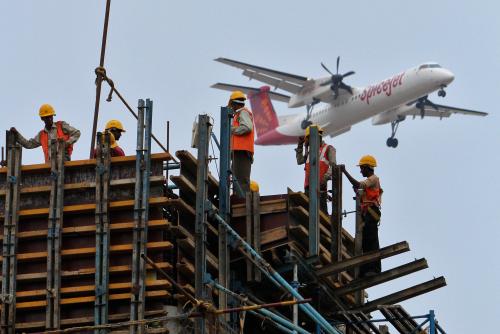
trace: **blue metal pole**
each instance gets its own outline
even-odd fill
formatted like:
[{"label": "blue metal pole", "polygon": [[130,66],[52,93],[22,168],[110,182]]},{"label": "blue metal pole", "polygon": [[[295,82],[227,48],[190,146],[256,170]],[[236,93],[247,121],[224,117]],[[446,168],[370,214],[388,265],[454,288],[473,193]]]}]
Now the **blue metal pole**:
[{"label": "blue metal pole", "polygon": [[430,310],[429,315],[429,321],[430,325],[429,330],[429,334],[436,334],[435,317],[435,315],[434,310]]},{"label": "blue metal pole", "polygon": [[[220,114],[220,142],[219,146],[220,154],[220,174],[221,172],[219,183],[219,213],[226,222],[230,222],[230,177],[231,173],[230,168],[230,152],[231,126],[232,110],[227,107],[221,107]],[[218,281],[224,286],[229,286],[229,260],[227,231],[220,225],[218,229],[219,241],[218,248],[219,262]],[[224,294],[219,294],[219,307],[222,309],[227,308],[227,296]],[[227,320],[227,315],[225,315],[225,320]]]},{"label": "blue metal pole", "polygon": [[309,233],[308,231],[309,239],[309,252],[308,256],[317,256],[319,253],[319,207],[320,209],[319,202],[320,187],[319,176],[319,153],[321,140],[317,126],[310,126],[309,145],[309,164],[310,168],[309,179]]},{"label": "blue metal pole", "polygon": [[[256,312],[260,313],[265,316],[270,318],[274,321],[288,327],[287,329],[288,331],[288,328],[293,329],[295,332],[303,334],[311,334],[311,333],[303,329],[292,323],[287,319],[280,316],[264,308],[256,310]],[[231,291],[227,289],[223,286],[213,280],[209,280],[210,284],[219,290],[225,293],[226,294],[234,295],[234,292]],[[294,331],[289,331],[292,332]]]},{"label": "blue metal pole", "polygon": [[[291,330],[280,324],[276,322],[274,322],[273,325],[274,326],[281,331],[285,333],[288,333],[293,334],[297,332]],[[259,316],[257,312],[253,311],[249,311],[249,313],[256,315],[254,316]],[[260,315],[261,317],[263,316],[261,315]]]},{"label": "blue metal pole", "polygon": [[[211,212],[212,218],[216,219],[218,223],[224,226],[229,234],[240,242],[242,246],[255,260],[262,272],[275,283],[279,283],[278,287],[283,287],[295,298],[300,301],[305,299],[280,275],[274,270],[268,262],[264,259],[235,231],[215,212]],[[302,311],[308,315],[313,320],[320,324],[320,325],[327,333],[334,334],[342,334],[339,330],[335,328],[329,323],[308,303],[298,304]]]}]

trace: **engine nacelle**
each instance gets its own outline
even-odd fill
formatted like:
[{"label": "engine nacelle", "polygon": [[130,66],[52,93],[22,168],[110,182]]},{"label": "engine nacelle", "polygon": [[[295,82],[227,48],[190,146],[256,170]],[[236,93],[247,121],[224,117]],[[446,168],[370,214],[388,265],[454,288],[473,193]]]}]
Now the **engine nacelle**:
[{"label": "engine nacelle", "polygon": [[372,117],[372,124],[375,125],[380,125],[390,123],[394,121],[402,121],[405,119],[405,115],[401,115],[401,110],[399,109],[392,109],[394,110],[389,110],[381,113]]}]

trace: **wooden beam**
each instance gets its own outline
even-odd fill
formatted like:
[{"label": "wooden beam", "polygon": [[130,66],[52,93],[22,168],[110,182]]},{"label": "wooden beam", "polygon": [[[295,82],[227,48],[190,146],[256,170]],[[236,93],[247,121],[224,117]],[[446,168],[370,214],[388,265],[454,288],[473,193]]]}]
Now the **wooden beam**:
[{"label": "wooden beam", "polygon": [[[64,163],[65,168],[78,168],[88,166],[96,166],[96,159],[87,159],[85,160],[78,160],[68,161]],[[42,171],[46,170],[48,172],[50,169],[50,163],[45,163],[43,164],[38,164],[26,165],[22,166],[22,172],[29,171]],[[130,163],[135,162],[136,158],[135,154],[130,156],[116,157],[111,157],[111,164],[117,164]],[[151,160],[162,161],[172,160],[172,156],[166,152],[164,153],[151,154]],[[0,168],[0,174],[7,172],[7,167],[2,167],[4,168]]]},{"label": "wooden beam", "polygon": [[381,259],[396,255],[410,250],[408,243],[404,241],[380,249],[376,251],[369,252],[355,257],[350,258],[338,263],[334,263],[326,266],[316,271],[317,275],[322,276],[327,276],[359,266],[377,259]]},{"label": "wooden beam", "polygon": [[[70,205],[64,206],[63,212],[66,214],[75,214],[92,211],[95,211],[95,202],[90,204]],[[19,211],[20,216],[24,218],[28,217],[32,217],[43,216],[48,215],[49,209],[47,208],[39,208],[37,209],[25,209]],[[118,201],[110,202],[110,210],[118,210],[128,208],[133,208],[134,204],[134,200],[124,200]],[[150,199],[149,204],[151,206],[162,206],[167,204],[169,199],[166,197],[155,197]],[[5,217],[0,216],[1,220]]]},{"label": "wooden beam", "polygon": [[[86,285],[82,286],[62,287],[60,293],[65,296],[79,294],[83,294],[94,293],[95,289],[95,285]],[[22,299],[45,296],[46,292],[45,288],[40,290],[18,291],[16,294],[18,299]],[[171,284],[166,280],[147,280],[146,285],[149,289],[153,290],[162,289],[171,289]],[[109,290],[129,290],[133,287],[130,282],[124,282],[122,283],[113,283],[109,284]]]},{"label": "wooden beam", "polygon": [[[71,190],[86,189],[95,188],[95,182],[82,182],[78,183],[64,184],[64,191]],[[21,194],[28,194],[39,193],[50,192],[50,186],[30,186],[26,187],[21,187]],[[121,186],[134,185],[136,181],[135,178],[129,178],[125,179],[111,180],[110,182],[110,186]],[[150,176],[150,183],[164,183],[165,179],[162,175],[158,176]],[[0,191],[0,197],[5,195],[6,191],[2,188]]]},{"label": "wooden beam", "polygon": [[[263,215],[275,213],[286,212],[286,199],[274,199],[272,200],[268,200],[260,201],[260,214]],[[244,217],[246,214],[245,203],[240,203],[232,205],[232,211],[231,218]]]},{"label": "wooden beam", "polygon": [[370,313],[371,312],[377,310],[380,305],[392,305],[400,302],[437,289],[446,286],[445,278],[441,276],[432,280],[425,282],[403,290],[372,301],[367,303],[359,310]]},{"label": "wooden beam", "polygon": [[383,272],[375,276],[367,277],[352,281],[352,282],[339,288],[334,290],[334,294],[338,295],[342,295],[356,291],[368,288],[412,273],[417,271],[422,270],[429,267],[425,259],[420,259]]},{"label": "wooden beam", "polygon": [[[96,250],[95,247],[88,247],[84,248],[66,249],[61,251],[61,256],[64,257],[73,256],[90,255],[94,255]],[[33,261],[42,260],[47,258],[47,251],[43,252],[37,252],[17,254],[17,261]],[[147,247],[148,251],[153,251],[168,250],[173,248],[173,244],[168,241],[163,241],[159,242],[151,242],[147,243]],[[121,245],[114,245],[110,247],[110,252],[115,253],[119,253],[128,252],[132,251],[132,244],[123,244]],[[0,261],[3,259],[0,255]]]},{"label": "wooden beam", "polygon": [[[63,235],[69,235],[73,234],[84,235],[91,235],[95,233],[96,229],[95,225],[88,225],[86,226],[65,227],[62,231]],[[20,232],[16,235],[20,239],[29,239],[46,238],[47,234],[47,229],[40,230],[36,230],[32,231]],[[148,229],[165,229],[169,228],[170,224],[167,220],[150,220],[148,224]],[[133,229],[133,222],[126,222],[122,223],[109,224],[112,231],[127,231]],[[0,240],[3,240],[3,236],[4,235],[0,236]]]},{"label": "wooden beam", "polygon": [[[62,298],[61,301],[61,305],[68,305],[86,303],[93,303],[95,300],[95,296],[84,296],[86,297]],[[46,300],[39,301],[34,301],[17,303],[17,309],[29,309],[44,308],[47,304]],[[151,298],[169,298],[170,294],[165,290],[158,290],[154,291],[146,291],[146,297]],[[122,293],[118,294],[111,294],[108,299],[111,301],[130,300],[132,294],[128,293]]]}]

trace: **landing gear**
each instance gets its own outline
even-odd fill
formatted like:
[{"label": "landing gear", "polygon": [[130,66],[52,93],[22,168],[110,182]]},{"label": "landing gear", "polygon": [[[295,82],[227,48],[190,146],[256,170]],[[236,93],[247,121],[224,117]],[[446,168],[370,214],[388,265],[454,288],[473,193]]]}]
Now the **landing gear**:
[{"label": "landing gear", "polygon": [[396,138],[395,137],[400,121],[401,120],[391,121],[391,136],[387,139],[386,143],[388,147],[396,148],[398,145],[398,139]]},{"label": "landing gear", "polygon": [[388,147],[391,147],[396,148],[398,145],[398,140],[397,138],[393,138],[391,137],[387,139],[386,143]]},{"label": "landing gear", "polygon": [[446,91],[443,89],[447,86],[441,86],[440,90],[438,92],[438,96],[441,97],[445,97],[446,95]]},{"label": "landing gear", "polygon": [[306,113],[306,117],[301,123],[301,128],[304,129],[305,129],[313,123],[309,120],[311,116],[311,115],[314,105],[320,102],[319,100],[313,100],[313,102],[312,103],[307,105],[306,108],[307,112]]}]

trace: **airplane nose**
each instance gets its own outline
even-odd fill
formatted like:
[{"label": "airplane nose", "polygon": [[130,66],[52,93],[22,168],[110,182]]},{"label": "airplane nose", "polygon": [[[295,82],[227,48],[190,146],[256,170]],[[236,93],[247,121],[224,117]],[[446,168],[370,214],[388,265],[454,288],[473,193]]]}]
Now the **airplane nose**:
[{"label": "airplane nose", "polygon": [[446,85],[450,83],[454,80],[454,74],[450,71],[449,70],[443,69],[442,73],[443,79]]}]

